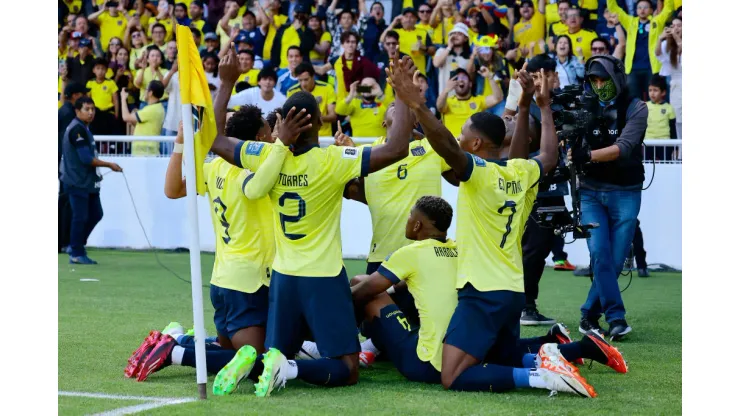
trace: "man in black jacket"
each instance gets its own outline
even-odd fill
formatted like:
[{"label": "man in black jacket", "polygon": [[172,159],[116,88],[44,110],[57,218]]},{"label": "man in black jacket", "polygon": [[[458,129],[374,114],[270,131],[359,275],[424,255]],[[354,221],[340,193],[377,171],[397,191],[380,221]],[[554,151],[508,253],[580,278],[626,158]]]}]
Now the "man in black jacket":
[{"label": "man in black jacket", "polygon": [[610,56],[595,56],[586,61],[586,79],[583,86],[597,95],[604,115],[602,121],[587,138],[589,145],[574,152],[569,151],[569,158],[574,164],[584,166],[584,175],[580,177],[582,218],[583,223],[599,223],[599,227],[591,230],[591,237],[587,240],[594,275],[593,282],[586,301],[581,308],[582,316],[579,329],[583,333],[593,330],[601,330],[598,321],[603,313],[609,326],[608,333],[612,340],[620,339],[632,330],[625,320],[626,312],[617,281],[630,247],[635,232],[641,200],[641,193],[644,177],[641,147],[647,126],[648,111],[645,103],[637,99],[630,99],[623,62]]},{"label": "man in black jacket", "polygon": [[[58,111],[58,169],[62,156],[62,141],[66,130],[69,125],[75,118],[75,110],[74,105],[77,100],[85,95],[89,90],[83,85],[72,82],[65,87],[63,99],[64,103]],[[64,191],[60,179],[58,203],[58,253],[63,252],[65,247],[69,245],[69,233],[71,218],[68,195]],[[62,176],[59,171],[58,176]]]}]

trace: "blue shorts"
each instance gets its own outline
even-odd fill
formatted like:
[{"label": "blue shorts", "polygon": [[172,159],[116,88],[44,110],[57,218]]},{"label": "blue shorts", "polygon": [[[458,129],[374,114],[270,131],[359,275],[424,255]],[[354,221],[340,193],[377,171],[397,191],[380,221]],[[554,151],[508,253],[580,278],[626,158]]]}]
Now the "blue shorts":
[{"label": "blue shorts", "polygon": [[[407,289],[401,289],[390,295],[394,303],[401,309],[408,320],[413,326],[419,326],[420,322],[419,313],[413,297]],[[366,274],[370,275],[378,270],[382,262],[367,262]]]},{"label": "blue shorts", "polygon": [[366,275],[370,275],[377,271],[380,266],[383,262],[368,262],[367,264],[366,271]]},{"label": "blue shorts", "polygon": [[431,363],[420,360],[416,351],[419,338],[417,328],[412,327],[396,304],[392,304],[382,308],[380,312],[381,316],[372,320],[366,327],[367,333],[375,345],[384,352],[402,375],[411,381],[439,384],[441,383],[441,376]]},{"label": "blue shorts", "polygon": [[254,326],[267,326],[269,298],[269,288],[265,286],[261,286],[255,293],[247,293],[230,289],[222,288],[212,284],[210,291],[211,302],[214,308],[214,322],[218,333],[230,339],[236,332],[242,329]]},{"label": "blue shorts", "polygon": [[298,352],[304,340],[314,339],[322,357],[332,358],[359,352],[360,348],[349,281],[344,267],[336,277],[306,277],[287,275],[272,270],[269,300],[269,313],[265,347],[274,347],[290,358]]},{"label": "blue shorts", "polygon": [[506,366],[521,366],[522,351],[517,346],[520,333],[520,322],[521,312],[525,303],[525,297],[524,293],[508,291],[493,291],[481,292],[468,283],[458,291],[458,304],[449,324],[445,338],[445,343],[456,347],[473,356],[479,360]]}]

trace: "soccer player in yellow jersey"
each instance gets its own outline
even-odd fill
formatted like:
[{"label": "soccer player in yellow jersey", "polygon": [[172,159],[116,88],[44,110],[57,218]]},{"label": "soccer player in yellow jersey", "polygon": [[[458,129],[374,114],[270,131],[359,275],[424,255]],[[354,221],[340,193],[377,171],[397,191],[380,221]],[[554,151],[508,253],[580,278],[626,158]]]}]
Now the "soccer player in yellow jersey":
[{"label": "soccer player in yellow jersey", "polygon": [[332,136],[332,124],[337,120],[336,107],[336,95],[334,87],[324,82],[315,80],[315,71],[312,65],[306,61],[297,66],[295,72],[299,82],[288,90],[286,95],[289,99],[293,94],[302,91],[306,92],[314,96],[319,107],[322,126],[319,132],[319,136]]},{"label": "soccer player in yellow jersey", "polygon": [[[458,251],[455,242],[446,236],[453,217],[453,209],[445,200],[437,196],[422,196],[414,204],[401,230],[405,230],[405,237],[414,242],[395,251],[387,257],[377,271],[353,278],[352,295],[356,305],[364,305],[366,323],[364,332],[378,348],[384,351],[402,375],[412,381],[439,384],[442,361],[442,345],[446,330],[457,304],[456,283]],[[406,281],[420,314],[420,327],[414,328],[405,315],[386,292],[392,285]]]},{"label": "soccer player in yellow jersey", "polygon": [[[541,153],[533,160],[517,159],[528,155],[528,117],[519,116],[507,161],[499,161],[506,129],[502,119],[488,112],[475,113],[464,125],[458,142],[425,105],[425,99],[414,84],[413,77],[414,69],[403,66],[389,75],[398,99],[410,107],[421,124],[432,146],[447,162],[461,181],[458,197],[457,240],[460,254],[457,275],[458,303],[446,333],[442,359],[441,382],[446,389],[470,391],[501,391],[517,388],[542,388],[573,393],[586,397],[595,397],[595,391],[560,353],[544,355],[542,368],[532,370],[517,368],[522,365],[522,356],[518,348],[519,322],[524,303],[521,245],[524,224],[530,213],[541,175],[551,170],[557,162],[557,142],[550,104],[550,94],[547,78],[541,75],[537,101],[542,113]],[[528,107],[534,94],[534,83],[528,74],[520,75],[524,93],[518,107]],[[490,363],[482,365],[484,358]]]},{"label": "soccer player in yellow jersey", "polygon": [[[299,90],[290,96],[283,107],[283,114],[296,111],[310,117],[310,129],[302,133],[282,164],[276,184],[269,193],[274,211],[276,254],[272,272],[266,345],[269,349],[263,360],[264,370],[256,387],[257,397],[269,396],[274,389],[283,387],[286,381],[297,377],[309,383],[330,386],[350,385],[357,383],[359,345],[349,284],[342,262],[340,220],[343,190],[347,181],[383,169],[408,155],[408,138],[411,133],[410,113],[404,104],[398,106],[396,120],[387,143],[374,147],[359,148],[332,146],[325,149],[319,148],[318,140],[322,122],[318,104],[314,96]],[[257,142],[241,142],[219,134],[213,144],[212,151],[230,163],[256,171],[267,167],[266,159],[277,145]],[[230,91],[238,75],[235,53],[231,50],[218,66],[222,82],[214,104],[217,120],[226,109]],[[308,330],[313,336],[323,358],[318,360],[289,361],[299,350]]]}]

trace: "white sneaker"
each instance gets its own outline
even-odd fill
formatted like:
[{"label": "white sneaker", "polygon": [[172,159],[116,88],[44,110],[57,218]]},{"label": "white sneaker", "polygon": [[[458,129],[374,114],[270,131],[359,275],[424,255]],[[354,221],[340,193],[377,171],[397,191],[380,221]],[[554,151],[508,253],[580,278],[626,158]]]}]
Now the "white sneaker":
[{"label": "white sneaker", "polygon": [[561,371],[570,372],[576,374],[580,374],[578,368],[565,359],[558,347],[558,344],[554,343],[550,343],[542,345],[535,359],[536,366],[539,368],[557,367]]},{"label": "white sneaker", "polygon": [[538,367],[538,371],[547,388],[553,392],[563,392],[576,394],[586,398],[593,398],[597,396],[594,388],[588,384],[575,367],[563,358],[559,351],[555,354],[551,346],[557,348],[557,344],[544,344],[541,348],[536,360]]},{"label": "white sneaker", "polygon": [[361,368],[367,368],[371,367],[374,363],[376,358],[376,356],[373,352],[367,351],[362,351],[359,355],[359,364]]},{"label": "white sneaker", "polygon": [[301,348],[294,358],[297,360],[314,360],[322,358],[317,347],[317,343],[310,341],[304,341]]},{"label": "white sneaker", "polygon": [[274,348],[270,348],[264,355],[263,362],[264,368],[263,373],[259,376],[257,385],[255,383],[255,395],[258,397],[268,397],[275,388],[279,390],[285,387],[289,365],[287,358],[278,350]]}]

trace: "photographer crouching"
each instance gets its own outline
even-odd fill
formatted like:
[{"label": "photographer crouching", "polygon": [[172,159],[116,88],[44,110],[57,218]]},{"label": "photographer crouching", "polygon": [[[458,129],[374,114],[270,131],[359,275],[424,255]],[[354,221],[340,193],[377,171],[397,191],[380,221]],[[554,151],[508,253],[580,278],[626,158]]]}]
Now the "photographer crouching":
[{"label": "photographer crouching", "polygon": [[594,108],[596,116],[585,136],[586,142],[583,146],[568,149],[568,158],[577,171],[581,204],[581,219],[584,224],[600,224],[591,230],[587,241],[594,277],[586,301],[581,308],[580,332],[584,333],[594,329],[603,332],[598,323],[603,313],[609,326],[607,333],[612,340],[618,340],[632,330],[625,318],[626,312],[617,281],[632,241],[640,208],[644,174],[641,145],[646,131],[648,112],[646,104],[638,99],[630,99],[623,62],[609,56],[594,56],[586,62],[584,87],[585,95],[597,96],[599,105]]}]

